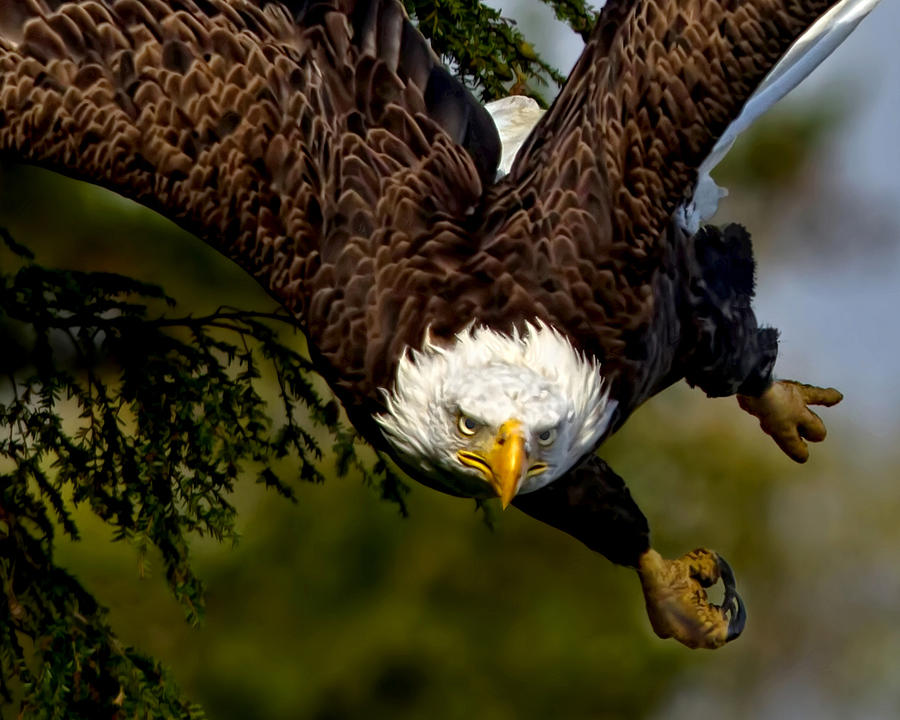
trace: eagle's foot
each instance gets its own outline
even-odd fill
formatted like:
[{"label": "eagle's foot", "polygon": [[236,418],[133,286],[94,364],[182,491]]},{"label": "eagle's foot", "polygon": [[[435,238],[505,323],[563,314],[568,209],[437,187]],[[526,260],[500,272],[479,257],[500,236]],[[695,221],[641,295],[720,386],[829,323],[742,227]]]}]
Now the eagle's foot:
[{"label": "eagle's foot", "polygon": [[809,458],[809,450],[806,441],[819,442],[826,437],[826,428],[820,417],[809,409],[809,405],[833,406],[842,400],[842,394],[834,388],[823,388],[785,380],[776,382],[759,397],[737,395],[740,408],[759,418],[761,428],[774,439],[783,452],[796,461],[802,463]]},{"label": "eagle's foot", "polygon": [[[734,575],[728,564],[714,552],[700,548],[674,560],[666,560],[651,548],[640,557],[638,569],[650,622],[657,635],[662,638],[672,637],[689,647],[715,649],[738,637],[743,630],[746,618],[745,608],[735,589]],[[725,591],[722,605],[715,605],[709,601],[706,590],[720,579],[723,583]]]}]

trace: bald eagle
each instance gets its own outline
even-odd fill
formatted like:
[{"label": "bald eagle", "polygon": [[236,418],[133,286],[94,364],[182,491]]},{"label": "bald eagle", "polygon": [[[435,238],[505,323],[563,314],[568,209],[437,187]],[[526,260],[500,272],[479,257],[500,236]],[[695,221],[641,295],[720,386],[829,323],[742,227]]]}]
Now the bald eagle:
[{"label": "bald eagle", "polygon": [[[666,561],[650,547],[647,524],[621,479],[593,452],[641,403],[681,378],[715,396],[734,394],[792,458],[806,459],[806,440],[822,440],[825,428],[807,405],[837,403],[840,393],[771,377],[778,345],[774,329],[758,327],[751,307],[754,269],[749,237],[741,227],[700,227],[718,195],[707,174],[738,132],[828,53],[875,4],[875,0],[682,0],[608,0],[569,80],[546,115],[525,120],[518,139],[506,132],[507,158],[498,177],[502,143],[492,116],[440,62],[396,0],[3,0],[0,4],[0,153],[109,187],[170,217],[240,264],[291,312],[309,340],[310,354],[361,434],[419,481],[453,495],[499,499],[573,535],[615,562],[638,569],[653,629],[693,647],[717,647],[740,634],[745,615],[728,565],[707,549]],[[722,578],[726,587],[723,605],[710,604],[704,589]]]}]

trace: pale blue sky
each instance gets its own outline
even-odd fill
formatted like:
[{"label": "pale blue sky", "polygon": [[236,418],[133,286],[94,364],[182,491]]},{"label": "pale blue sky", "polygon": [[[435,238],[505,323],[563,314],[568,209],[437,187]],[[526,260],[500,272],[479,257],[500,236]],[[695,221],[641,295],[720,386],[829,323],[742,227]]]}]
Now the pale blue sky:
[{"label": "pale blue sky", "polygon": [[[781,374],[811,375],[815,381],[832,383],[845,390],[847,398],[839,413],[853,424],[865,422],[874,433],[884,433],[886,439],[894,435],[900,420],[900,242],[900,137],[897,130],[900,107],[900,51],[896,42],[900,24],[900,3],[884,0],[840,49],[786,101],[799,103],[827,90],[844,91],[849,88],[856,102],[846,119],[846,124],[828,147],[821,167],[851,194],[872,200],[893,221],[881,246],[855,259],[852,251],[826,262],[804,267],[798,259],[785,264],[773,273],[761,273],[757,306],[760,317],[782,329],[783,342],[779,370]],[[846,233],[834,242],[852,243],[854,238]]]}]

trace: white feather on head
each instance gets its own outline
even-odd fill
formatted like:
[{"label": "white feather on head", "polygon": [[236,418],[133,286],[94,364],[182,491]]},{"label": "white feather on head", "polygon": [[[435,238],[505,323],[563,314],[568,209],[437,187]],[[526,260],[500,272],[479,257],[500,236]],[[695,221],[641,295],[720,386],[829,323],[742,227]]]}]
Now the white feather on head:
[{"label": "white feather on head", "polygon": [[385,392],[386,412],[375,418],[402,464],[414,472],[424,472],[431,481],[459,494],[490,495],[489,489],[476,473],[460,464],[455,454],[465,446],[466,438],[461,438],[456,425],[460,412],[494,428],[514,417],[533,435],[551,427],[557,432],[557,439],[547,451],[547,471],[523,480],[518,493],[533,491],[556,479],[587,453],[592,451],[606,430],[616,405],[600,372],[600,363],[577,352],[568,340],[547,324],[536,322],[508,335],[474,324],[459,332],[449,346],[436,343],[428,331],[421,350],[410,350],[400,360],[393,389]]}]

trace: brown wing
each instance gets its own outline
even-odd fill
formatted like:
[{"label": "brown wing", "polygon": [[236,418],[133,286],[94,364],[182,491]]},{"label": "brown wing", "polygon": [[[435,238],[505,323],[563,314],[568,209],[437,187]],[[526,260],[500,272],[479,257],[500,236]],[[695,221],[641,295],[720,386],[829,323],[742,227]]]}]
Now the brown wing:
[{"label": "brown wing", "polygon": [[[410,309],[365,316],[375,290],[401,283],[403,274],[436,264],[430,258],[457,253],[471,240],[458,223],[481,198],[483,184],[494,177],[500,143],[488,114],[441,65],[395,1],[253,2],[246,0],[89,0],[0,0],[0,152],[106,186],[157,210],[208,241],[248,270],[302,321],[335,375],[353,392],[375,396],[374,384],[387,385],[378,356],[390,351],[399,317]],[[405,267],[414,256],[416,268]]]},{"label": "brown wing", "polygon": [[505,266],[520,296],[532,296],[541,314],[567,330],[585,349],[598,355],[630,385],[619,397],[637,403],[673,378],[668,377],[679,334],[674,303],[679,277],[674,248],[680,234],[670,226],[673,211],[692,193],[698,167],[756,87],[793,41],[832,5],[835,0],[746,0],[742,2],[703,0],[610,0],[561,94],[523,148],[508,178],[490,191],[484,252],[474,260],[471,270],[498,273]]}]

